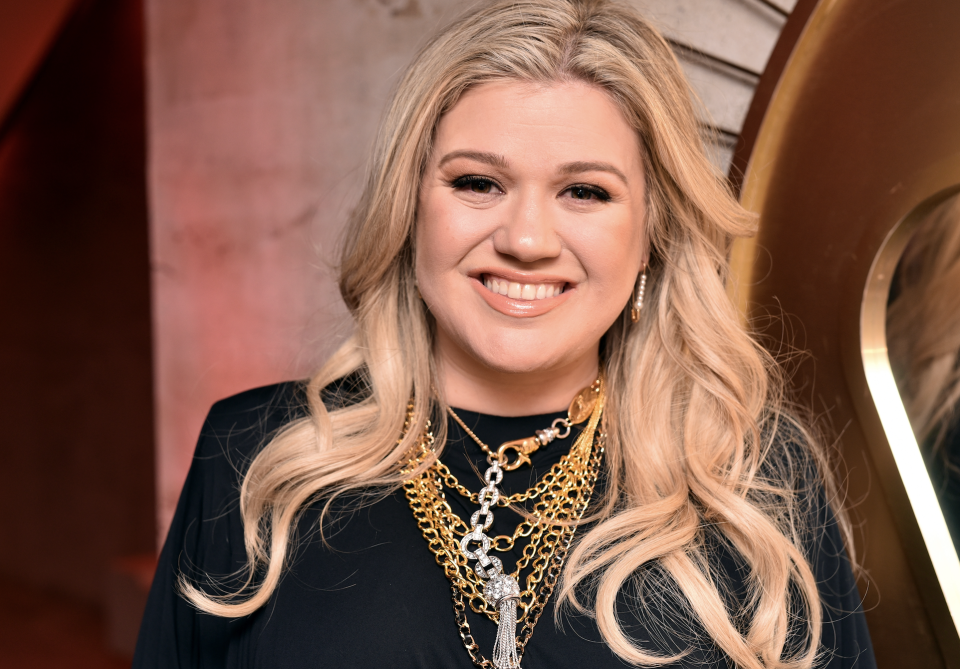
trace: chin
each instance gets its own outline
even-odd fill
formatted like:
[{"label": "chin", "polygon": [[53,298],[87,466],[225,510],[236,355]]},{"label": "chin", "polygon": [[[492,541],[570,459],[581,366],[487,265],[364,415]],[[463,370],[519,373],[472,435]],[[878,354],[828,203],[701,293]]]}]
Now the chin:
[{"label": "chin", "polygon": [[542,372],[553,369],[562,365],[562,361],[539,358],[533,359],[523,356],[514,356],[509,358],[501,357],[496,357],[478,358],[484,365],[495,371],[506,374],[528,374]]},{"label": "chin", "polygon": [[567,351],[561,346],[545,346],[541,338],[515,337],[507,337],[505,342],[483,342],[476,346],[470,346],[469,349],[473,356],[488,368],[507,374],[523,374],[540,372],[558,368],[570,363],[585,352],[581,350]]}]

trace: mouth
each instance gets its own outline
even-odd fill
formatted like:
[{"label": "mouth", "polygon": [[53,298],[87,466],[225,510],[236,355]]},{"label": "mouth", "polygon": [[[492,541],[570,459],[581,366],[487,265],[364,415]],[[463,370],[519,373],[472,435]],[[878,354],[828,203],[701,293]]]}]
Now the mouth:
[{"label": "mouth", "polygon": [[481,274],[480,281],[486,290],[496,295],[500,295],[514,300],[525,301],[532,301],[543,300],[561,295],[567,283],[560,282],[524,283],[513,281],[491,274]]}]

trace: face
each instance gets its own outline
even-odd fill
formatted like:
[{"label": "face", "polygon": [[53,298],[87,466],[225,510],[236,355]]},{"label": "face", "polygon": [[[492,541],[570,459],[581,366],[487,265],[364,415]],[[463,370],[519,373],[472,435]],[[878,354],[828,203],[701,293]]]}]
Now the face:
[{"label": "face", "polygon": [[440,121],[419,198],[416,235],[418,287],[437,324],[436,353],[441,365],[450,363],[513,374],[548,371],[585,363],[596,367],[600,338],[628,305],[646,251],[644,240],[644,175],[638,138],[606,92],[582,82],[541,85],[518,82],[495,82],[470,89]]}]

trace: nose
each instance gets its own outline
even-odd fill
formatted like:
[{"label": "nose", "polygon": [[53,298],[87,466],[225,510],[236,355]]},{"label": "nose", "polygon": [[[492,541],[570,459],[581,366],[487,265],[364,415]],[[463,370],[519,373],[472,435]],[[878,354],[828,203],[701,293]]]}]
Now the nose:
[{"label": "nose", "polygon": [[531,263],[539,260],[557,257],[561,251],[561,242],[557,232],[557,213],[551,205],[553,199],[549,194],[530,191],[519,195],[510,206],[504,209],[504,219],[493,235],[494,247],[498,252],[512,257],[524,263]]}]

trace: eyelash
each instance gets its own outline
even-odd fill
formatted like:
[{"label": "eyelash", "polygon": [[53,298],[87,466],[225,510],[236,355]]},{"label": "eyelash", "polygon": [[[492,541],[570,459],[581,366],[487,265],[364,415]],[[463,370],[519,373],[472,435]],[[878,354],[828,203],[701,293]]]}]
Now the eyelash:
[{"label": "eyelash", "polygon": [[489,178],[477,175],[465,175],[460,177],[459,177],[450,182],[451,187],[456,188],[465,188],[472,184],[483,183],[488,183],[502,189],[495,181]]},{"label": "eyelash", "polygon": [[565,189],[565,192],[576,190],[583,190],[593,195],[597,199],[602,202],[608,202],[612,197],[604,190],[598,187],[585,184],[575,184]]},{"label": "eyelash", "polygon": [[[471,184],[484,183],[488,183],[503,191],[502,187],[493,180],[489,178],[477,175],[465,175],[455,179],[450,182],[450,186],[457,189],[469,187]],[[608,202],[612,197],[603,189],[596,186],[585,184],[575,184],[564,189],[563,193],[575,190],[582,190],[590,193],[593,197],[602,202]]]}]

